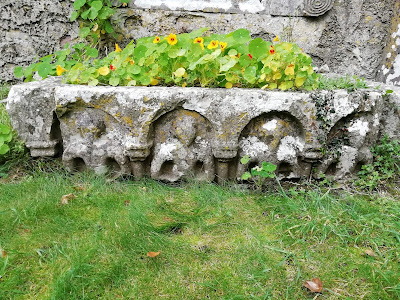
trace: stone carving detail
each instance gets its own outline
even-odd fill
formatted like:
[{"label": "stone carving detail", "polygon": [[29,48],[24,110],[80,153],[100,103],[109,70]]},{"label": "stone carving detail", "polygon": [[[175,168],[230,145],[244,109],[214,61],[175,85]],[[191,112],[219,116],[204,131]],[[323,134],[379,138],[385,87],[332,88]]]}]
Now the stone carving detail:
[{"label": "stone carving detail", "polygon": [[214,161],[210,142],[212,131],[211,124],[203,117],[198,113],[182,109],[178,109],[161,117],[157,122],[155,126],[155,131],[153,157],[151,164],[151,176],[156,179],[171,181],[176,181],[180,179],[184,176],[193,176],[197,179],[204,180],[214,180]]},{"label": "stone carving detail", "polygon": [[248,169],[261,164],[262,161],[270,162],[278,166],[277,171],[280,177],[291,178],[297,178],[303,175],[301,171],[305,168],[301,168],[302,163],[298,159],[301,155],[304,148],[305,142],[303,130],[301,124],[292,116],[284,112],[275,112],[277,113],[263,115],[254,119],[245,127],[239,140],[239,158],[248,155],[252,158],[247,166],[245,166],[239,163],[238,168],[238,178]]},{"label": "stone carving detail", "polygon": [[[318,91],[311,93],[266,91],[258,89],[213,89],[170,87],[93,87],[74,85],[65,85],[53,79],[13,86],[6,105],[13,125],[34,156],[61,155],[65,165],[72,170],[92,169],[100,173],[112,171],[118,174],[132,174],[136,178],[146,175],[165,181],[175,181],[192,176],[199,180],[215,180],[221,181],[240,177],[247,168],[257,165],[264,161],[276,164],[279,178],[317,177],[321,172],[339,179],[347,178],[357,172],[363,164],[370,163],[372,156],[369,149],[386,133],[393,139],[400,139],[400,119],[397,108],[400,102],[400,88],[384,86],[382,90],[393,89],[393,93],[384,97],[374,89],[354,91],[350,93],[344,90]],[[239,164],[239,159],[246,155],[251,155],[251,163],[246,166]]]},{"label": "stone carving detail", "polygon": [[306,16],[310,16],[314,17],[323,15],[324,14],[330,10],[333,6],[334,2],[334,0],[304,0],[304,4],[303,11]]},{"label": "stone carving detail", "polygon": [[370,114],[361,113],[356,115],[352,114],[342,119],[335,124],[328,134],[326,142],[326,154],[318,168],[318,172],[338,177],[342,177],[356,173],[361,170],[362,165],[371,163],[373,156],[369,149],[377,139],[378,133],[378,127],[379,121],[378,116],[374,116]]}]

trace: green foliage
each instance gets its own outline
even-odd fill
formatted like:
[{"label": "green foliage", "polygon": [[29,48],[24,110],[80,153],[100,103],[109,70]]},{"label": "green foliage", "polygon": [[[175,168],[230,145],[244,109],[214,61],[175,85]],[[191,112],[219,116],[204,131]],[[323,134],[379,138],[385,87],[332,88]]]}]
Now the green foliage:
[{"label": "green foliage", "polygon": [[203,28],[190,33],[160,37],[147,37],[137,40],[136,46],[132,41],[123,50],[116,44],[116,50],[103,59],[87,59],[75,64],[65,72],[65,78],[68,83],[97,85],[98,84],[127,86],[136,85],[172,85],[214,87],[254,87],[285,90],[295,88],[310,90],[317,88],[318,77],[311,65],[311,58],[302,52],[300,48],[296,45],[284,42],[272,44],[259,38],[252,40],[248,30],[240,29],[225,35],[214,34],[202,37],[207,28]]},{"label": "green foliage", "polygon": [[351,77],[347,75],[348,76],[331,78],[324,76],[320,76],[318,84],[318,89],[326,90],[345,89],[349,91],[350,92],[359,89],[363,89],[368,88],[368,84],[366,82],[364,78],[359,78],[356,76]]},{"label": "green foliage", "polygon": [[12,130],[7,126],[0,123],[0,156],[1,156],[7,153],[10,149],[8,145],[8,144],[12,139]]},{"label": "green foliage", "polygon": [[[262,162],[261,166],[258,166],[251,168],[250,172],[245,172],[241,177],[242,180],[248,180],[252,179],[257,185],[258,188],[261,189],[266,179],[276,178],[275,172],[277,168],[277,166],[271,163],[267,162]],[[251,156],[245,155],[247,156],[242,157],[240,161],[243,165],[247,164],[251,160]]]},{"label": "green foliage", "polygon": [[45,78],[49,76],[59,76],[66,70],[72,70],[76,66],[88,61],[92,60],[98,56],[98,50],[84,43],[78,43],[71,47],[67,43],[64,48],[54,53],[41,58],[36,62],[25,68],[18,66],[14,69],[14,76],[17,78],[25,78],[25,82],[33,81],[35,72],[37,72],[40,77]]},{"label": "green foliage", "polygon": [[[109,0],[76,0],[73,5],[74,9],[70,17],[70,21],[74,21],[79,18],[81,19],[81,26],[79,34],[80,37],[91,40],[92,45],[95,45],[100,40],[102,36],[107,34],[111,34],[115,36],[115,31],[110,18],[115,12],[113,1]],[[131,0],[118,0],[124,7]]]},{"label": "green foliage", "polygon": [[398,178],[400,171],[400,140],[390,140],[386,134],[379,144],[372,148],[371,151],[374,157],[374,160],[372,164],[364,165],[362,166],[362,170],[358,173],[359,179],[354,183],[362,188],[367,188],[371,190],[375,189],[378,185],[390,182]]}]

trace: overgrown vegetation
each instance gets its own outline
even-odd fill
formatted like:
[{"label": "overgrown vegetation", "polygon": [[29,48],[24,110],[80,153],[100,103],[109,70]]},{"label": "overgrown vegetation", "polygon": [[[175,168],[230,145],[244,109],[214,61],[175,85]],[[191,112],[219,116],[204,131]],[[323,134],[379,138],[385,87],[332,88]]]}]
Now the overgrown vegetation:
[{"label": "overgrown vegetation", "polygon": [[362,188],[367,188],[370,190],[375,189],[378,185],[387,184],[399,178],[400,170],[400,140],[392,140],[386,135],[380,142],[379,144],[371,148],[371,151],[374,157],[374,161],[371,164],[363,165],[361,170],[358,174],[360,178],[354,183]]},{"label": "overgrown vegetation", "polygon": [[350,92],[354,91],[358,89],[363,89],[368,88],[368,85],[364,78],[360,78],[357,76],[352,76],[346,75],[348,76],[334,77],[320,76],[319,78],[318,85],[318,89],[325,90],[345,89],[346,90]]}]

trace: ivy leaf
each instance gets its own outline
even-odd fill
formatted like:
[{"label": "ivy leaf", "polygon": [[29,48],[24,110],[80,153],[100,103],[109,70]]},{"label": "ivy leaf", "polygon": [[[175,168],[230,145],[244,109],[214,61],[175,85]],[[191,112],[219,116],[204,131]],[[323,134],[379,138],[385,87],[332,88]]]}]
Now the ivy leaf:
[{"label": "ivy leaf", "polygon": [[75,10],[78,10],[86,4],[86,0],[75,0],[74,4],[73,5]]}]

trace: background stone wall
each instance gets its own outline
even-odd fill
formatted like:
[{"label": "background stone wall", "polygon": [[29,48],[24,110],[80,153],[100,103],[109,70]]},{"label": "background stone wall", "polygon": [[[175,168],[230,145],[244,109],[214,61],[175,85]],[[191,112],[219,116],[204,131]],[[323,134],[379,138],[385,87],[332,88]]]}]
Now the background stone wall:
[{"label": "background stone wall", "polygon": [[[261,37],[268,40],[278,35],[284,40],[296,43],[311,55],[316,66],[328,65],[331,72],[346,74],[355,74],[370,79],[386,81],[390,74],[396,74],[399,68],[395,63],[397,47],[394,35],[397,31],[398,19],[399,15],[395,8],[399,6],[398,0],[351,0],[321,1],[326,3],[333,2],[333,7],[320,17],[310,17],[304,12],[303,1],[243,0],[156,0],[152,1],[132,0],[127,8],[119,8],[114,18],[118,25],[121,38],[120,44],[125,45],[132,39],[152,35],[165,35],[171,32],[179,33],[188,32],[201,27],[210,27],[212,32],[225,33],[241,28],[248,28],[254,37]],[[12,70],[17,65],[28,65],[35,58],[51,53],[60,48],[67,42],[76,40],[79,29],[79,22],[69,22],[69,16],[72,11],[72,0],[0,0],[0,82],[13,80]],[[387,62],[389,52],[392,60]],[[384,64],[389,70],[384,72]]]}]

